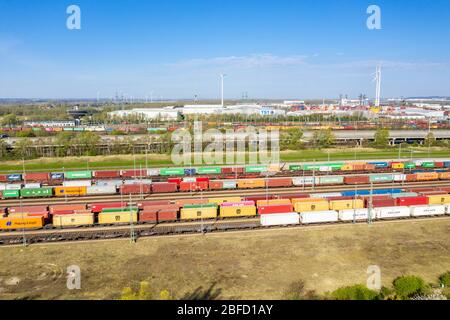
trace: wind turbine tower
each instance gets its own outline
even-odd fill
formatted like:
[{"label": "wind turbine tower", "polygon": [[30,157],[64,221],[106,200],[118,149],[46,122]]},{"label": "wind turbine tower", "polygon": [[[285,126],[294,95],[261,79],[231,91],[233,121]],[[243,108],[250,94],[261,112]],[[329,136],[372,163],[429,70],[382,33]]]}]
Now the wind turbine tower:
[{"label": "wind turbine tower", "polygon": [[379,64],[376,69],[375,75],[376,87],[376,88],[375,107],[379,107],[380,105],[381,85],[381,67]]}]

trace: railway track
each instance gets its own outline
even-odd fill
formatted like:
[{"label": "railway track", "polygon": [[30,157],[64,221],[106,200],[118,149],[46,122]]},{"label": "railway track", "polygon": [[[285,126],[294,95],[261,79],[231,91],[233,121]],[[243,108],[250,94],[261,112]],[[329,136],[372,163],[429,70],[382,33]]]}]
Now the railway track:
[{"label": "railway track", "polygon": [[[161,224],[147,224],[145,225],[104,227],[80,229],[42,230],[21,232],[17,231],[4,233],[0,233],[0,246],[43,243],[69,242],[95,240],[103,240],[123,238],[137,239],[147,237],[158,237],[188,234],[211,233],[250,230],[275,229],[286,228],[311,228],[319,226],[336,225],[347,225],[354,222],[346,222],[322,223],[303,225],[304,224],[285,226],[274,226],[266,227],[261,225],[258,218],[238,218],[240,219],[199,221],[193,222],[184,222]],[[412,217],[399,219],[385,220],[376,220],[371,223],[376,224],[390,222],[396,222],[408,220],[427,220],[431,219],[440,220],[449,220],[450,216],[421,217]],[[358,221],[354,224],[362,224],[367,223],[366,221]]]},{"label": "railway track", "polygon": [[[228,190],[195,192],[160,193],[155,194],[131,195],[131,201],[134,202],[145,200],[175,200],[196,197],[214,197],[264,195],[267,193],[265,189],[232,189]],[[114,201],[121,202],[119,201],[129,202],[130,198],[129,195],[124,195],[117,194],[113,195],[86,196],[80,197],[59,197],[32,199],[18,199],[4,200],[0,201],[0,206],[4,207],[22,205],[44,205],[64,203],[77,204],[92,203]],[[371,184],[362,184],[357,186],[351,185],[335,185],[312,187],[313,186],[270,188],[268,194],[280,194],[300,193],[340,192],[346,190],[355,190],[370,189]],[[404,182],[377,183],[373,185],[373,189],[406,188],[435,187],[450,187],[450,180],[442,180],[440,181]]]}]

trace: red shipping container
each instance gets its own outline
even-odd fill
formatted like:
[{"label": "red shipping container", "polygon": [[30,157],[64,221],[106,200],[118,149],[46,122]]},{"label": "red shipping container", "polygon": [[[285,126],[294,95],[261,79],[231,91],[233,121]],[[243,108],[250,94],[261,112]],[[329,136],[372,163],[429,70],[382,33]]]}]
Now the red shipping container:
[{"label": "red shipping container", "polygon": [[93,177],[98,178],[118,178],[121,176],[120,171],[94,171],[93,173]]},{"label": "red shipping container", "polygon": [[210,180],[209,185],[210,190],[219,190],[223,189],[223,182],[221,181],[211,181]]},{"label": "red shipping container", "polygon": [[[392,198],[388,199],[372,199],[372,207],[387,207],[396,206],[396,199]],[[365,202],[365,206],[368,207],[369,207],[369,199],[366,199]]]},{"label": "red shipping container", "polygon": [[146,222],[157,222],[157,213],[155,212],[147,212],[143,211],[139,213],[139,221]]},{"label": "red shipping container", "polygon": [[171,205],[167,205],[163,206],[159,205],[151,206],[147,206],[143,207],[143,211],[148,212],[153,212],[170,211],[177,211],[179,210],[179,206],[177,204],[173,204]]},{"label": "red shipping container", "polygon": [[184,180],[181,178],[168,178],[167,182],[170,183],[176,183],[178,185]]},{"label": "red shipping container", "polygon": [[275,195],[269,194],[267,195],[257,195],[244,197],[243,201],[254,201],[255,203],[259,200],[270,200],[275,199]]},{"label": "red shipping container", "polygon": [[201,204],[206,204],[208,203],[208,199],[206,198],[202,199],[196,198],[191,198],[189,199],[184,199],[176,200],[175,204],[179,206],[180,207],[182,207],[186,205]]},{"label": "red shipping container", "polygon": [[440,188],[443,192],[444,191],[448,193],[450,193],[450,187],[442,187]]},{"label": "red shipping container", "polygon": [[121,202],[117,202],[99,203],[95,203],[90,205],[91,211],[94,213],[99,213],[105,208],[123,208],[127,206],[127,202],[123,201]]},{"label": "red shipping container", "polygon": [[284,213],[293,212],[293,206],[291,205],[285,204],[287,205],[269,205],[259,206],[258,209],[258,214],[267,214]]},{"label": "red shipping container", "polygon": [[172,204],[170,200],[153,200],[151,201],[142,201],[137,203],[138,208],[141,208],[149,206],[164,206]]},{"label": "red shipping container", "polygon": [[124,185],[120,186],[120,193],[123,194],[141,194],[139,193],[147,194],[151,193],[151,185],[149,184],[134,184],[132,185]]},{"label": "red shipping container", "polygon": [[74,214],[75,212],[75,210],[55,210],[51,213],[54,215],[65,215]]},{"label": "red shipping container", "polygon": [[7,176],[3,174],[1,174],[0,177],[0,182],[8,182]]},{"label": "red shipping container", "polygon": [[39,212],[43,212],[48,211],[48,207],[46,206],[27,206],[19,207],[15,206],[17,207],[9,207],[8,210],[9,213],[18,213],[22,212],[26,213]]},{"label": "red shipping container", "polygon": [[230,167],[222,167],[221,169],[221,173],[224,174],[229,174],[233,172],[233,169]]},{"label": "red shipping container", "polygon": [[423,205],[427,205],[428,203],[428,198],[423,196],[420,196],[416,197],[401,197],[396,199],[397,201],[397,205],[400,206],[406,206]]},{"label": "red shipping container", "polygon": [[269,179],[266,181],[266,185],[269,187],[288,187],[292,186],[292,178],[278,178],[274,179]]},{"label": "red shipping container", "polygon": [[434,162],[435,169],[436,168],[443,168],[444,166],[444,162]]},{"label": "red shipping container", "polygon": [[175,183],[169,183],[164,182],[160,183],[152,183],[152,192],[155,193],[167,193],[176,192],[177,190],[177,184]]},{"label": "red shipping container", "polygon": [[425,192],[420,192],[420,194],[425,196],[426,195],[442,195],[447,193],[444,191],[427,191]]},{"label": "red shipping container", "polygon": [[355,185],[364,184],[368,184],[370,183],[369,178],[369,176],[345,176],[344,179],[344,184]]},{"label": "red shipping container", "polygon": [[291,199],[298,198],[296,199],[301,198],[309,198],[309,195],[307,194],[283,194],[276,197],[279,199]]},{"label": "red shipping container", "polygon": [[158,222],[171,221],[176,221],[178,217],[178,215],[177,211],[160,211],[162,212],[158,212]]},{"label": "red shipping container", "polygon": [[209,184],[210,178],[206,177],[197,177],[196,180],[196,182],[208,182]]},{"label": "red shipping container", "polygon": [[224,167],[226,168],[221,168],[221,173],[226,174],[235,173],[242,174],[244,172],[244,168],[242,167]]},{"label": "red shipping container", "polygon": [[201,182],[181,182],[180,185],[180,191],[194,191],[207,190],[208,188],[208,182],[204,181],[199,181]]},{"label": "red shipping container", "polygon": [[417,177],[416,174],[406,174],[406,181],[408,182],[412,182],[417,181]]},{"label": "red shipping container", "polygon": [[69,210],[73,211],[78,210],[85,210],[86,208],[86,204],[68,204],[64,205],[51,205],[49,209],[50,213],[52,214],[56,211]]},{"label": "red shipping container", "polygon": [[25,173],[24,176],[24,180],[27,181],[43,182],[47,182],[50,178],[50,174],[48,173]]},{"label": "red shipping container", "polygon": [[120,173],[122,177],[146,177],[147,175],[147,170],[121,170]]},{"label": "red shipping container", "polygon": [[437,188],[406,188],[405,191],[408,192],[413,192],[417,193],[424,192],[428,192],[437,191]]}]

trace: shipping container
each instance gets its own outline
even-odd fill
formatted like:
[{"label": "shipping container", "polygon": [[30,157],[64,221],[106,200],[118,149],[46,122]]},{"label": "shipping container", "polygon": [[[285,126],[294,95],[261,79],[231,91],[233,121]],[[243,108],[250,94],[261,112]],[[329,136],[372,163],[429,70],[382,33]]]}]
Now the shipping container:
[{"label": "shipping container", "polygon": [[149,206],[166,206],[171,204],[171,201],[169,200],[150,200],[148,201],[141,201],[137,203],[137,207],[139,208],[143,208]]},{"label": "shipping container", "polygon": [[160,175],[163,176],[183,176],[185,173],[183,168],[163,168],[165,169],[160,169]]},{"label": "shipping container", "polygon": [[15,183],[17,184],[6,184],[5,189],[6,190],[21,190],[22,186],[23,185],[19,184]]},{"label": "shipping container", "polygon": [[444,205],[422,205],[418,206],[410,206],[410,208],[411,216],[415,217],[416,216],[428,216],[441,215],[445,215],[446,213],[446,206]]},{"label": "shipping container", "polygon": [[[372,199],[372,207],[386,207],[395,206],[396,204],[396,199],[392,198],[387,198],[389,199]],[[366,202],[365,201],[367,208],[370,204],[369,199],[367,199]]]},{"label": "shipping container", "polygon": [[256,216],[256,207],[253,205],[221,205],[220,208],[220,217],[231,217],[250,216]]},{"label": "shipping container", "polygon": [[44,225],[44,218],[42,217],[29,217],[24,219],[20,218],[4,218],[0,219],[0,229],[6,230],[19,229],[39,229],[43,227]]},{"label": "shipping container", "polygon": [[419,172],[421,173],[416,173],[416,177],[417,181],[428,181],[439,180],[439,174],[436,172]]},{"label": "shipping container", "polygon": [[[351,209],[339,210],[338,214],[339,220],[344,221],[349,221],[368,220],[369,216],[369,209],[365,208],[360,208],[358,209]],[[371,218],[375,218],[373,210],[370,211],[372,211]]]},{"label": "shipping container", "polygon": [[65,173],[65,179],[91,179],[92,177],[92,171],[70,171]]},{"label": "shipping container", "polygon": [[439,173],[439,179],[442,180],[450,180],[450,172],[441,172],[443,173]]},{"label": "shipping container", "polygon": [[292,178],[275,178],[271,179],[268,179],[266,182],[266,186],[269,187],[288,187],[292,186]]},{"label": "shipping container", "polygon": [[292,182],[294,186],[306,186],[317,185],[319,181],[319,179],[320,178],[307,176],[308,177],[294,177],[292,178]]},{"label": "shipping container", "polygon": [[54,187],[54,193],[56,197],[75,196],[85,196],[86,194],[87,187]]},{"label": "shipping container", "polygon": [[2,192],[2,198],[6,198],[4,199],[11,198],[19,198],[20,196],[20,190],[5,190],[3,191]]},{"label": "shipping container", "polygon": [[58,227],[69,227],[78,226],[93,225],[94,223],[94,214],[92,213],[84,213],[82,214],[58,215],[53,215],[53,226]]},{"label": "shipping container", "polygon": [[265,165],[254,165],[250,166],[246,166],[244,169],[244,172],[247,173],[258,173],[267,172],[268,170],[267,166]]},{"label": "shipping container", "polygon": [[265,186],[265,179],[242,179],[237,181],[238,187],[240,189],[245,189],[260,188],[264,188]]},{"label": "shipping container", "polygon": [[212,180],[211,182],[210,180],[209,186],[210,190],[219,190],[223,189],[223,182],[219,180]]},{"label": "shipping container", "polygon": [[185,205],[200,204],[206,204],[208,203],[208,199],[206,198],[203,199],[199,198],[190,198],[188,199],[180,199],[175,201],[175,204],[179,206],[180,207],[184,207]]},{"label": "shipping container", "polygon": [[389,163],[387,162],[368,162],[368,164],[372,164],[375,165],[376,168],[387,168],[389,167]]},{"label": "shipping container", "polygon": [[338,220],[338,212],[333,210],[326,210],[322,211],[317,211],[301,212],[300,215],[300,222],[303,224],[316,223],[333,222],[337,222]]},{"label": "shipping container", "polygon": [[197,174],[220,174],[221,172],[221,168],[219,167],[199,167],[197,170]]},{"label": "shipping container", "polygon": [[260,216],[260,222],[262,226],[266,226],[287,225],[295,225],[300,223],[300,218],[298,213],[294,212],[288,212],[290,213],[268,214],[269,215],[264,214]]},{"label": "shipping container", "polygon": [[39,205],[40,206],[25,206],[19,207],[21,206],[9,207],[8,209],[8,213],[24,213],[43,212],[48,211],[48,207]]},{"label": "shipping container", "polygon": [[119,190],[120,194],[147,194],[151,193],[151,185],[147,184],[134,184],[132,185],[124,185],[120,186]]},{"label": "shipping container", "polygon": [[344,177],[342,176],[322,176],[318,178],[320,179],[319,180],[318,184],[321,185],[326,185],[343,184],[344,182]]},{"label": "shipping container", "polygon": [[427,162],[422,162],[421,165],[421,167],[426,168],[434,168],[435,166],[434,162],[430,162],[426,161]]},{"label": "shipping container", "polygon": [[7,174],[6,177],[7,181],[15,182],[22,181],[22,175],[20,174]]},{"label": "shipping container", "polygon": [[86,188],[86,194],[89,195],[94,195],[111,194],[115,194],[117,193],[117,189],[116,186],[112,185],[113,186],[90,186]]},{"label": "shipping container", "polygon": [[313,193],[308,195],[312,198],[324,198],[337,197],[341,197],[342,195],[342,193],[338,192],[333,192],[329,193]]},{"label": "shipping container", "polygon": [[27,181],[45,182],[49,180],[50,176],[50,174],[48,173],[27,173],[25,174],[24,175],[24,180]]},{"label": "shipping container", "polygon": [[402,193],[391,194],[392,198],[397,199],[395,198],[406,197],[417,197],[419,194],[415,192],[400,192]]},{"label": "shipping container", "polygon": [[407,169],[415,169],[416,167],[415,163],[411,162],[405,162],[404,164],[404,168]]},{"label": "shipping container", "polygon": [[293,208],[292,204],[275,204],[273,205],[266,205],[258,206],[257,210],[259,215],[264,214],[276,214],[281,213],[292,212]]},{"label": "shipping container", "polygon": [[424,196],[418,196],[416,197],[400,197],[396,199],[398,207],[399,206],[403,206],[422,205],[427,205],[428,203],[428,198]]},{"label": "shipping container", "polygon": [[26,183],[25,185],[24,183],[23,189],[38,189],[42,187],[41,183]]},{"label": "shipping container", "polygon": [[239,202],[242,200],[241,197],[223,197],[221,198],[209,198],[208,201],[210,203],[214,203],[218,205],[220,205],[223,203],[230,202],[234,203]]},{"label": "shipping container", "polygon": [[369,175],[369,181],[373,183],[383,183],[392,182],[393,180],[393,175],[391,174],[371,174],[373,175]]},{"label": "shipping container", "polygon": [[[271,205],[290,205],[292,204],[290,199],[261,199],[256,201],[256,205],[258,206]],[[291,211],[287,211],[285,212],[289,212]]]},{"label": "shipping container", "polygon": [[50,205],[49,207],[49,211],[52,215],[53,214],[58,211],[67,210],[71,211],[80,210],[86,210],[86,204],[60,204],[56,205]]},{"label": "shipping container", "polygon": [[323,201],[313,201],[297,202],[293,203],[294,207],[294,210],[297,212],[320,211],[325,211],[329,210],[329,201],[325,201],[321,200]]},{"label": "shipping container", "polygon": [[180,191],[188,192],[195,191],[208,190],[208,182],[201,181],[203,182],[181,182],[180,185]]},{"label": "shipping container", "polygon": [[345,176],[344,179],[344,183],[346,184],[353,185],[368,184],[370,183],[369,176]]},{"label": "shipping container", "polygon": [[20,192],[21,197],[25,198],[32,197],[52,197],[53,195],[53,189],[51,188],[32,188],[28,189],[22,189]]},{"label": "shipping container", "polygon": [[125,201],[121,202],[117,202],[99,203],[94,203],[90,205],[90,207],[93,213],[97,213],[101,212],[104,208],[123,208],[127,206],[127,202]]},{"label": "shipping container", "polygon": [[225,189],[236,189],[237,185],[237,181],[235,180],[223,180],[222,183],[222,188]]},{"label": "shipping container", "polygon": [[97,180],[95,183],[95,185],[100,186],[114,186],[117,188],[119,188],[123,183],[123,181],[118,179],[112,179],[110,180]]},{"label": "shipping container", "polygon": [[101,224],[125,224],[136,223],[138,219],[137,218],[137,210],[133,211],[113,212],[102,212],[98,214],[98,223]]},{"label": "shipping container", "polygon": [[364,208],[364,201],[360,199],[353,199],[351,200],[339,200],[329,201],[329,209],[332,210],[338,210],[353,209],[357,209]]},{"label": "shipping container", "polygon": [[120,172],[119,170],[104,170],[102,171],[94,171],[93,173],[93,177],[96,178],[119,178],[121,177]]},{"label": "shipping container", "polygon": [[18,219],[34,217],[41,217],[46,221],[48,220],[50,216],[48,211],[40,211],[42,212],[23,213],[9,213],[7,217],[11,219]]},{"label": "shipping container", "polygon": [[148,177],[159,176],[160,174],[160,169],[156,168],[151,168],[153,169],[147,169],[147,175]]},{"label": "shipping container", "polygon": [[157,213],[163,211],[174,211],[178,212],[179,210],[179,206],[175,204],[170,204],[168,205],[155,205],[140,207],[143,210],[141,211],[150,212],[148,213],[153,212]]},{"label": "shipping container", "polygon": [[63,184],[64,187],[86,187],[91,186],[91,181],[89,180],[74,180],[70,181],[64,181]]},{"label": "shipping container", "polygon": [[405,206],[397,206],[393,207],[384,207],[374,208],[376,218],[379,219],[399,218],[404,217],[409,217],[410,215],[410,211],[409,207]]},{"label": "shipping container", "polygon": [[53,180],[60,181],[58,180],[63,180],[64,178],[64,173],[50,173],[50,179]]},{"label": "shipping container", "polygon": [[450,203],[450,194],[442,194],[440,195],[427,195],[428,200],[428,204],[432,205],[437,204],[445,204]]},{"label": "shipping container", "polygon": [[151,188],[153,193],[167,193],[176,192],[178,189],[178,187],[176,183],[171,183],[160,182],[156,183],[152,183]]},{"label": "shipping container", "polygon": [[183,220],[201,219],[202,217],[203,219],[216,218],[217,216],[217,207],[215,206],[213,207],[208,207],[186,208],[182,208],[180,211],[180,219]]},{"label": "shipping container", "polygon": [[148,185],[152,184],[152,180],[150,179],[128,179],[123,181],[123,185],[143,184],[148,184]]}]

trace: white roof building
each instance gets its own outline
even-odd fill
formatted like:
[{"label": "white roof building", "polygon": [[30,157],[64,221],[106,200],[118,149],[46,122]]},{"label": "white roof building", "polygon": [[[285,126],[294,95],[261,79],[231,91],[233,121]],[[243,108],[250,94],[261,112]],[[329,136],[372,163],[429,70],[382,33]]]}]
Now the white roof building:
[{"label": "white roof building", "polygon": [[107,116],[114,117],[122,117],[135,115],[136,116],[142,116],[148,120],[154,119],[167,120],[174,120],[178,119],[179,113],[178,111],[170,107],[164,108],[137,108],[129,110],[120,110],[109,112]]}]

